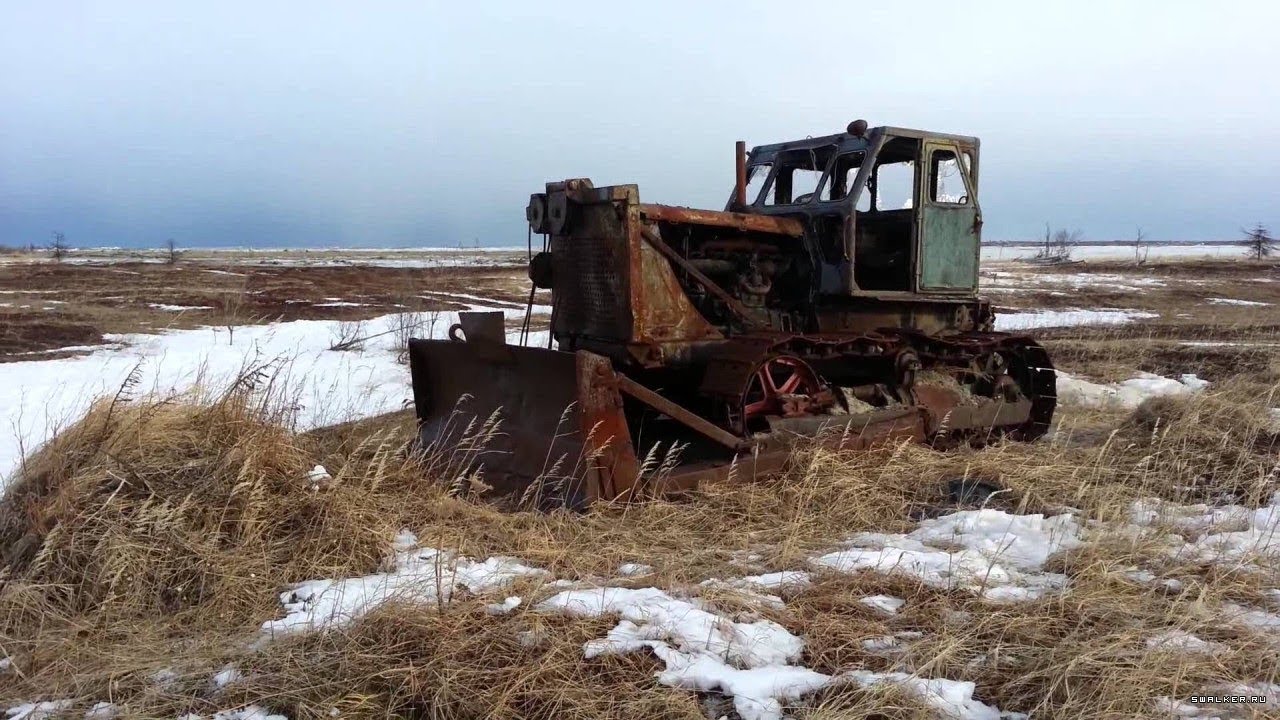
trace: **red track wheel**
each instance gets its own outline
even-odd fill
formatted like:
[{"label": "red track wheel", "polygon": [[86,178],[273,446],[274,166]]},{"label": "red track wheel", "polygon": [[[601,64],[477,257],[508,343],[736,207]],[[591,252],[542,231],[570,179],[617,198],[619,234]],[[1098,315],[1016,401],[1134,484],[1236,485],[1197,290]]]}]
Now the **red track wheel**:
[{"label": "red track wheel", "polygon": [[758,430],[768,416],[797,417],[812,414],[823,409],[825,403],[826,388],[811,367],[798,357],[781,355],[765,358],[749,377],[742,398],[740,419],[743,433]]}]

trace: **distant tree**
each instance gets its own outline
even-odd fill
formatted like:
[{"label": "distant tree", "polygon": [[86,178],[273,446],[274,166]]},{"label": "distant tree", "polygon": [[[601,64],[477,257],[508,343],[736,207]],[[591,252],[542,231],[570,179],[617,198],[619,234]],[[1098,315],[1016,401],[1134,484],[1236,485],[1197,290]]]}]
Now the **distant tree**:
[{"label": "distant tree", "polygon": [[1052,263],[1062,263],[1070,261],[1071,255],[1074,249],[1078,244],[1082,236],[1082,231],[1061,229],[1054,231],[1046,224],[1042,245],[1034,259],[1039,262]]},{"label": "distant tree", "polygon": [[1137,229],[1134,241],[1135,263],[1141,265],[1146,262],[1149,254],[1149,247],[1145,242],[1145,234],[1143,228],[1139,226]]},{"label": "distant tree", "polygon": [[180,253],[177,249],[176,242],[171,238],[166,241],[164,246],[166,253],[165,260],[167,264],[176,264]]},{"label": "distant tree", "polygon": [[1240,242],[1256,260],[1273,255],[1277,249],[1277,240],[1269,234],[1269,229],[1259,221],[1251,229],[1243,229],[1246,238]]},{"label": "distant tree", "polygon": [[64,234],[58,231],[54,231],[52,241],[47,248],[53,258],[56,262],[61,262],[64,258],[69,248]]}]

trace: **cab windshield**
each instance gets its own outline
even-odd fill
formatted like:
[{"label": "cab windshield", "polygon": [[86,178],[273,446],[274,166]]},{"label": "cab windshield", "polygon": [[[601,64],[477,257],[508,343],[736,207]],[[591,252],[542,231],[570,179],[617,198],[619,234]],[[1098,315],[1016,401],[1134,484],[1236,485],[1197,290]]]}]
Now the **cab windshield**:
[{"label": "cab windshield", "polygon": [[810,202],[814,199],[823,175],[836,153],[837,147],[832,145],[815,148],[791,150],[779,153],[774,163],[776,168],[763,194],[761,202],[764,206],[787,205],[798,205]]}]

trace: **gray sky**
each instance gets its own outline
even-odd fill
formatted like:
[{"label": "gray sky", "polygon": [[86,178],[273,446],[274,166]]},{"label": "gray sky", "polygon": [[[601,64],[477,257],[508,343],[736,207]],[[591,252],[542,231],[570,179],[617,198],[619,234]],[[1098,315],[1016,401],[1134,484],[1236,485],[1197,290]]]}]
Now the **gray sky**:
[{"label": "gray sky", "polygon": [[1044,223],[1080,228],[1088,239],[1124,239],[1140,224],[1154,240],[1233,238],[1255,220],[1279,225],[1280,105],[1279,3],[1266,0],[1086,2],[744,2],[540,3],[518,2],[85,2],[1,0],[0,10],[0,244],[44,243],[55,228],[79,245],[158,245],[170,236],[183,245],[398,245],[524,244],[526,198],[547,180],[590,176],[597,185],[638,182],[642,200],[720,208],[732,187],[732,141],[763,143],[840,131],[852,119],[980,136],[986,239],[1021,239],[1041,233]]}]

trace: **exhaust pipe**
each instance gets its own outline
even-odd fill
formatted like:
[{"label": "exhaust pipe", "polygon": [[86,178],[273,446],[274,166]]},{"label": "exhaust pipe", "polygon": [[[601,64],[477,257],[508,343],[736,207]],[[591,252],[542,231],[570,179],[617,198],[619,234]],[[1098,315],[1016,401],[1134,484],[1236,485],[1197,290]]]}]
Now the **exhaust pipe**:
[{"label": "exhaust pipe", "polygon": [[735,144],[735,166],[736,170],[735,201],[736,206],[740,208],[745,208],[747,204],[746,191],[746,146],[745,141],[737,141]]}]

